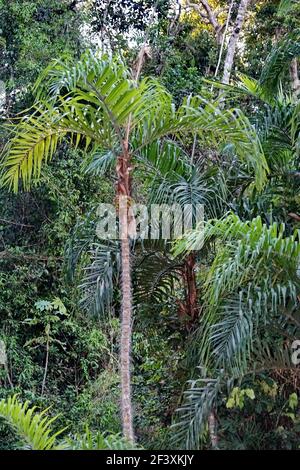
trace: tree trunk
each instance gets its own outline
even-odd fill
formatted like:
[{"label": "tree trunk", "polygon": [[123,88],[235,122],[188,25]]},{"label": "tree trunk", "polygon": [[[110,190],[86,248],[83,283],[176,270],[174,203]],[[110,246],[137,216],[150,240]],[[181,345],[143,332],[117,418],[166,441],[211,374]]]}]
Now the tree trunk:
[{"label": "tree trunk", "polygon": [[[122,315],[121,330],[120,359],[121,379],[121,409],[123,429],[123,435],[129,442],[134,442],[133,419],[131,389],[131,352],[132,330],[132,302],[131,279],[130,247],[129,234],[129,228],[132,221],[132,215],[130,211],[131,195],[131,179],[130,175],[131,167],[130,163],[131,157],[129,150],[129,139],[131,124],[131,114],[127,123],[124,140],[122,142],[122,154],[118,157],[116,166],[117,182],[117,202],[119,209],[119,218],[121,245],[121,269],[122,273],[121,292],[121,317]],[[133,70],[134,80],[137,83],[143,64],[145,57],[150,53],[145,41],[139,53]]]},{"label": "tree trunk", "polygon": [[223,76],[222,83],[229,84],[230,77],[232,69],[237,44],[248,7],[251,0],[241,0],[239,7],[237,16],[233,31],[229,40],[227,52],[225,59]]},{"label": "tree trunk", "polygon": [[132,303],[131,280],[130,248],[128,232],[129,223],[128,216],[128,209],[130,201],[131,188],[130,175],[130,155],[128,151],[128,141],[124,141],[123,149],[123,153],[118,159],[116,171],[118,177],[117,192],[119,211],[120,236],[121,240],[121,266],[122,274],[121,291],[122,295],[121,306],[121,317],[122,315],[121,330],[120,359],[121,379],[121,408],[123,428],[123,436],[129,441],[134,442],[134,437],[132,415],[131,386],[131,346],[132,324]]},{"label": "tree trunk", "polygon": [[216,38],[218,45],[221,45],[223,35],[222,30],[222,25],[220,25],[216,17],[213,12],[211,7],[207,1],[205,0],[200,0],[200,2],[205,10],[209,21],[210,23],[213,27],[215,32]]},{"label": "tree trunk", "polygon": [[129,441],[133,442],[134,438],[132,418],[131,387],[131,346],[132,324],[132,309],[131,286],[130,248],[128,238],[121,240],[122,268],[122,313],[121,336],[121,356],[120,360],[121,366],[121,381],[122,393],[121,406],[122,410],[123,432],[125,438]]},{"label": "tree trunk", "polygon": [[290,67],[291,84],[292,88],[293,95],[295,99],[298,99],[299,98],[300,90],[300,82],[298,72],[298,64],[296,56],[292,61]]},{"label": "tree trunk", "polygon": [[195,270],[196,262],[195,253],[191,253],[186,257],[185,268],[186,294],[187,310],[187,315],[190,317],[192,321],[198,316],[197,293],[196,275]]},{"label": "tree trunk", "polygon": [[42,383],[41,394],[43,397],[44,393],[48,369],[49,359],[49,340],[48,338],[46,345],[46,355],[45,359],[44,374]]},{"label": "tree trunk", "polygon": [[210,434],[211,446],[213,450],[219,449],[218,448],[218,436],[216,430],[216,419],[215,412],[216,411],[212,410],[209,415],[208,420],[209,436]]},{"label": "tree trunk", "polygon": [[228,11],[224,31],[222,35],[222,40],[221,40],[219,53],[217,65],[215,71],[214,76],[217,77],[221,63],[222,58],[223,56],[223,52],[224,48],[225,40],[227,33],[231,17],[232,9],[234,5],[234,1],[236,0],[231,0]]},{"label": "tree trunk", "polygon": [[179,317],[185,320],[188,328],[193,325],[195,321],[199,315],[198,295],[195,270],[196,264],[196,260],[195,253],[191,252],[185,259],[182,271],[182,275],[184,283],[185,291],[185,301],[178,300],[178,313]]}]

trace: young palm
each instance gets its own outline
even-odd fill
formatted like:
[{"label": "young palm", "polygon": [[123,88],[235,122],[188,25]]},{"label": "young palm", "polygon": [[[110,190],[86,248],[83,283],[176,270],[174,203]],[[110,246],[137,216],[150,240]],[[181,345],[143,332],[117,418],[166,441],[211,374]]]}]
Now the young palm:
[{"label": "young palm", "polygon": [[[133,159],[137,159],[142,150],[154,143],[168,138],[172,140],[178,137],[197,135],[200,142],[219,147],[230,143],[236,155],[255,169],[257,187],[261,188],[266,180],[268,168],[258,140],[248,120],[238,110],[219,110],[216,104],[206,102],[199,97],[189,98],[176,110],[173,105],[170,95],[153,79],[145,79],[137,83],[120,60],[97,56],[89,50],[78,63],[53,62],[41,77],[36,86],[37,101],[33,108],[25,113],[18,125],[12,127],[13,136],[4,150],[3,171],[2,183],[17,192],[21,179],[26,190],[40,177],[42,165],[52,158],[60,142],[65,139],[75,146],[84,145],[86,150],[102,155],[102,161],[104,165],[115,164],[118,181],[117,188],[118,201],[130,201],[131,193],[130,174]],[[120,357],[121,376],[123,432],[126,439],[134,441],[132,418],[130,379],[130,360],[132,309],[130,253],[129,239],[127,229],[128,207],[123,205],[123,210],[118,211],[121,226],[122,322]]]}]

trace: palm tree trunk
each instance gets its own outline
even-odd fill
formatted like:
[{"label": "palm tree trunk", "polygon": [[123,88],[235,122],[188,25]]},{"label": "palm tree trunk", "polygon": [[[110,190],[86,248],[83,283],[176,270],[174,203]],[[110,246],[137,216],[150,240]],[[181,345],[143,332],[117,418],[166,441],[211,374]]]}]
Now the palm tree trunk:
[{"label": "palm tree trunk", "polygon": [[131,383],[131,346],[132,324],[132,303],[131,280],[130,248],[128,232],[129,223],[128,210],[130,199],[131,190],[130,173],[130,155],[128,151],[128,141],[124,141],[123,149],[123,153],[118,159],[116,170],[118,179],[117,192],[119,211],[120,236],[121,240],[121,269],[122,273],[121,292],[122,296],[121,305],[121,314],[122,318],[121,327],[120,359],[121,379],[121,408],[123,428],[123,436],[129,441],[133,442],[134,438],[132,414]]},{"label": "palm tree trunk", "polygon": [[185,272],[186,292],[187,314],[190,318],[192,322],[197,318],[199,311],[197,300],[197,288],[195,268],[196,266],[196,260],[195,253],[191,252],[187,257],[185,261]]},{"label": "palm tree trunk", "polygon": [[293,59],[290,66],[290,71],[291,81],[293,96],[297,99],[299,98],[300,90],[300,82],[298,72],[298,65],[297,58],[293,58]]},{"label": "palm tree trunk", "polygon": [[122,313],[121,336],[121,352],[120,356],[121,374],[121,382],[122,392],[121,403],[123,427],[123,433],[125,438],[129,441],[134,442],[134,437],[132,419],[131,386],[131,346],[132,324],[132,309],[131,286],[130,246],[128,237],[121,240],[122,270]]},{"label": "palm tree trunk", "polygon": [[233,31],[229,40],[226,57],[225,58],[224,69],[223,74],[222,83],[229,84],[230,77],[232,69],[236,48],[237,44],[240,34],[247,10],[248,7],[251,0],[241,0],[239,7],[237,16]]},{"label": "palm tree trunk", "polygon": [[[122,317],[121,328],[120,360],[121,376],[121,408],[123,428],[123,435],[129,442],[134,442],[132,403],[131,388],[131,353],[132,331],[132,307],[131,274],[129,228],[132,221],[129,209],[131,200],[131,179],[130,175],[131,167],[130,163],[131,157],[129,150],[129,139],[131,124],[131,115],[127,122],[125,137],[122,143],[122,154],[117,161],[116,171],[118,180],[117,183],[117,201],[119,208],[119,216],[121,247],[121,267],[122,273],[121,292],[122,296],[121,305],[121,313]],[[145,41],[139,53],[133,70],[134,80],[138,81],[145,57],[149,52]]]},{"label": "palm tree trunk", "polygon": [[218,436],[216,430],[216,419],[215,412],[213,409],[209,415],[208,420],[209,436],[210,434],[211,446],[213,450],[219,449],[218,448]]}]

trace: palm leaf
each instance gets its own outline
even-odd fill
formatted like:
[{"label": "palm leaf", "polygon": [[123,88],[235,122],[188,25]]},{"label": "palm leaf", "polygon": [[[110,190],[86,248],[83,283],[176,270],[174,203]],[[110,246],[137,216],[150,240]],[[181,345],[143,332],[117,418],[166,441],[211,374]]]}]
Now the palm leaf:
[{"label": "palm leaf", "polygon": [[56,442],[57,438],[66,428],[53,433],[51,426],[58,416],[49,419],[46,415],[48,408],[41,412],[37,412],[37,407],[29,407],[29,402],[27,401],[23,404],[18,400],[16,395],[0,401],[0,416],[4,418],[15,430],[28,447],[33,450],[49,450],[62,448]]},{"label": "palm leaf", "polygon": [[300,44],[297,36],[297,32],[294,32],[292,36],[287,36],[276,44],[267,58],[260,77],[259,83],[268,91],[269,95],[274,95],[279,89],[281,82],[286,77],[291,61],[300,55]]}]

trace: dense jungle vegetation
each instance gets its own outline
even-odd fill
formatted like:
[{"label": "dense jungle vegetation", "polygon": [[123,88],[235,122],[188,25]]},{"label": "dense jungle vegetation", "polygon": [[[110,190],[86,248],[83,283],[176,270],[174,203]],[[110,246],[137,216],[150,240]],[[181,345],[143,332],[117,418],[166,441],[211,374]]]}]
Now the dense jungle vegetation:
[{"label": "dense jungle vegetation", "polygon": [[[0,449],[135,449],[300,449],[300,268],[300,100],[300,3],[295,0],[0,0],[1,159],[0,218]],[[198,204],[204,204],[204,222],[177,240],[131,240],[125,220],[130,208],[120,209],[120,195],[139,204],[189,205],[192,221]],[[99,203],[113,203],[119,211],[119,223],[124,235],[121,240],[101,240],[97,235]]]}]

